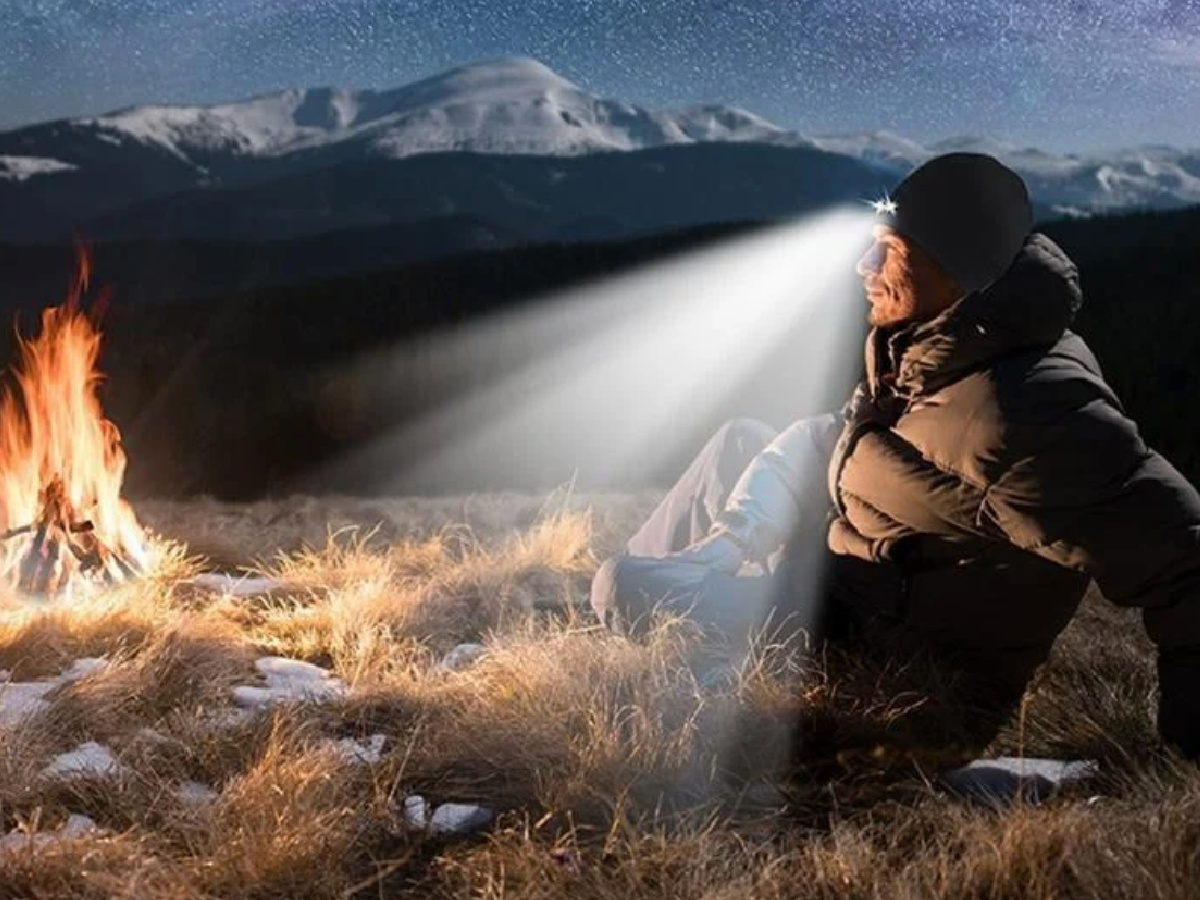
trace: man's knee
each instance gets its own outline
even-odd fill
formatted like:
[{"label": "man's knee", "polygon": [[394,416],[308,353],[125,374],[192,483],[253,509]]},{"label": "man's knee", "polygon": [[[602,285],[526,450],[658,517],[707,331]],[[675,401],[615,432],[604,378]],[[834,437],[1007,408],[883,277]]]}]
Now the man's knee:
[{"label": "man's knee", "polygon": [[751,458],[767,446],[777,435],[776,429],[766,423],[749,417],[741,417],[728,420],[717,429],[709,443],[725,453]]},{"label": "man's knee", "polygon": [[600,621],[613,631],[632,637],[646,632],[655,612],[682,613],[690,609],[695,600],[703,595],[710,570],[706,567],[693,564],[674,562],[658,558],[621,555],[610,559],[600,566],[593,578],[590,598],[592,607]]},{"label": "man's knee", "polygon": [[593,610],[601,622],[611,630],[620,631],[618,607],[620,567],[625,557],[618,556],[606,560],[595,573],[591,585],[590,602]]}]

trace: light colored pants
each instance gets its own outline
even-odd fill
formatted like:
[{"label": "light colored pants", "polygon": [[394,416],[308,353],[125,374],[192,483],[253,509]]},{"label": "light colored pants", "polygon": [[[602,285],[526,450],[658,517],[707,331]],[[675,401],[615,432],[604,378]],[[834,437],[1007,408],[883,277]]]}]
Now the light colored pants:
[{"label": "light colored pants", "polygon": [[[627,543],[627,552],[603,563],[592,583],[591,604],[601,620],[612,629],[635,635],[645,629],[654,613],[680,614],[734,644],[743,644],[756,630],[784,631],[815,628],[821,592],[817,577],[825,554],[823,523],[802,523],[785,552],[775,554],[769,561],[766,574],[732,575],[703,566],[662,558],[705,537],[746,467],[777,434],[765,423],[746,418],[728,421],[711,438],[639,530]],[[799,583],[799,573],[806,573],[807,583]]]}]

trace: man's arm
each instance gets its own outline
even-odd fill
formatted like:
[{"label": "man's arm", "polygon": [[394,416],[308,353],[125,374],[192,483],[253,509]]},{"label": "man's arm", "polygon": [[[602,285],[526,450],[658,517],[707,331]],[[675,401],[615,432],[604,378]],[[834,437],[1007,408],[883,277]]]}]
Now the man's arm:
[{"label": "man's arm", "polygon": [[1144,608],[1145,629],[1158,646],[1160,685],[1159,730],[1165,740],[1192,756],[1200,755],[1200,494],[1165,459],[1145,446],[1132,422],[1107,398],[1097,396],[1052,420],[1027,423],[1016,428],[1008,443],[1015,451],[1012,464],[988,490],[980,512],[981,522],[996,528],[1014,544],[1060,564],[1092,575],[1106,598],[1119,604]]}]

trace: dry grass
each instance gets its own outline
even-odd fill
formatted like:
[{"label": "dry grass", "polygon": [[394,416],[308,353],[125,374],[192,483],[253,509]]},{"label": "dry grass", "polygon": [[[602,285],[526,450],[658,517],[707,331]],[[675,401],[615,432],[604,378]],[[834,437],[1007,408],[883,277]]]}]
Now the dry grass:
[{"label": "dry grass", "polygon": [[[918,662],[806,657],[795,645],[762,643],[729,688],[702,690],[694,674],[704,659],[686,623],[666,622],[636,645],[598,629],[583,608],[591,573],[643,516],[653,497],[540,498],[508,495],[434,501],[298,500],[249,506],[147,504],[143,514],[157,532],[187,545],[168,547],[158,576],[98,597],[41,605],[0,597],[0,664],[18,680],[55,675],[81,656],[105,656],[109,665],[48,695],[49,708],[0,733],[0,830],[52,831],[72,813],[86,813],[100,825],[99,833],[0,853],[0,897],[331,898],[341,897],[656,898],[1191,897],[1200,877],[1200,774],[1155,749],[1153,657],[1132,616],[1090,597],[1027,698],[1023,716],[1002,733],[990,751],[1100,758],[1104,775],[1037,808],[1018,803],[999,812],[946,795],[935,773],[957,759],[955,725]],[[231,687],[253,681],[253,661],[260,655],[293,656],[329,667],[353,690],[341,702],[280,707],[242,722],[227,719]],[[490,805],[500,814],[490,834],[463,843],[407,830],[396,805],[407,794]],[[202,562],[191,552],[287,583],[270,597],[231,598],[185,586]],[[122,763],[115,777],[55,780],[41,774],[50,758],[87,740],[105,743]],[[385,753],[377,764],[348,765],[330,741],[386,734]],[[487,654],[463,672],[438,669],[441,654],[465,641],[482,642]],[[213,786],[218,799],[198,805],[178,793],[188,780]]]}]

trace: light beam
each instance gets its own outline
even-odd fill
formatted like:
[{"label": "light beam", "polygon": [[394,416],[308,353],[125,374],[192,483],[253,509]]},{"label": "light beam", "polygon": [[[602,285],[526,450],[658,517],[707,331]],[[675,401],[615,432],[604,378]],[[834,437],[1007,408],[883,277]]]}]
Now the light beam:
[{"label": "light beam", "polygon": [[[674,459],[732,403],[744,398],[771,412],[777,427],[820,409],[820,398],[858,367],[864,308],[852,275],[855,260],[869,242],[869,213],[838,208],[556,295],[530,307],[484,318],[447,336],[419,341],[362,363],[344,377],[360,383],[393,384],[398,392],[414,387],[402,378],[416,361],[434,380],[497,367],[508,372],[338,461],[335,466],[371,473],[380,493],[504,489],[516,484],[552,487],[577,473],[581,485],[622,486]],[[754,381],[767,359],[788,358],[778,383]],[[753,382],[752,396],[745,397],[746,383]]]}]

